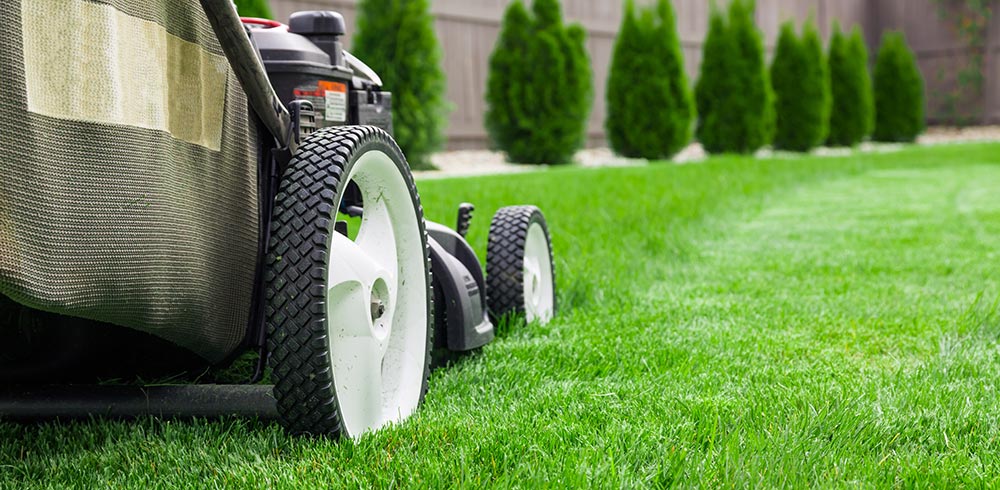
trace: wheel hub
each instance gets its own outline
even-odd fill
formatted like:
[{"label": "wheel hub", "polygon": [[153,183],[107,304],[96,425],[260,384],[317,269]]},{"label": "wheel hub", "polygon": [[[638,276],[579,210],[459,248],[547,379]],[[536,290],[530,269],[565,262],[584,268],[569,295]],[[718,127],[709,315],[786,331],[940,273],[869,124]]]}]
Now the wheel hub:
[{"label": "wheel hub", "polygon": [[383,316],[386,310],[385,304],[380,301],[373,296],[371,302],[371,318],[373,322],[377,321]]},{"label": "wheel hub", "polygon": [[392,299],[388,283],[385,277],[380,275],[372,284],[369,302],[372,334],[375,339],[383,341],[388,337],[391,332],[392,319],[390,314]]},{"label": "wheel hub", "polygon": [[525,273],[528,278],[528,288],[526,300],[532,311],[536,311],[541,301],[540,278],[539,279],[540,274],[539,267],[536,263],[526,260],[525,265]]}]

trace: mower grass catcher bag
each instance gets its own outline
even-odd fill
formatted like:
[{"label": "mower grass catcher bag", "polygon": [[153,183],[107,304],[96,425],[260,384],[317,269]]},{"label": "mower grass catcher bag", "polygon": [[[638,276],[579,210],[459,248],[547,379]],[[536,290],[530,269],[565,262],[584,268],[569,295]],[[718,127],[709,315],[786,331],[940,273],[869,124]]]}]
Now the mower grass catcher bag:
[{"label": "mower grass catcher bag", "polygon": [[[0,6],[5,28],[0,29],[0,326],[0,367],[20,352],[9,352],[45,335],[34,330],[57,327],[26,324],[24,310],[50,317],[85,319],[109,329],[121,327],[148,334],[191,351],[210,363],[220,362],[237,350],[246,335],[257,260],[259,237],[256,137],[245,98],[197,0],[5,0]],[[49,354],[43,349],[26,355],[43,357]]]}]

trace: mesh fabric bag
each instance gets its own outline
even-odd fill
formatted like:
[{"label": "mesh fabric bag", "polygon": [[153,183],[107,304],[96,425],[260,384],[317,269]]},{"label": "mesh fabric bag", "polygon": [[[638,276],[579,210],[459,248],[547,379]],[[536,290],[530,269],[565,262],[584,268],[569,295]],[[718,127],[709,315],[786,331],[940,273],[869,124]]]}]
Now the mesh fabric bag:
[{"label": "mesh fabric bag", "polygon": [[214,363],[228,357],[242,341],[248,324],[258,243],[258,214],[255,136],[245,98],[197,0],[11,0],[0,3],[0,17],[6,20],[0,39],[0,294],[33,309],[123,326],[155,335],[187,348]]}]

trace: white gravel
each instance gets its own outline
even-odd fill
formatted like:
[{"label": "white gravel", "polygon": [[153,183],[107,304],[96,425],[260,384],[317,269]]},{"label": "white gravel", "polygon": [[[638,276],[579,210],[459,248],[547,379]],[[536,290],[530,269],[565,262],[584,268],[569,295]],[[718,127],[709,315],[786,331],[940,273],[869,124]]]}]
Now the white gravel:
[{"label": "white gravel", "polygon": [[[418,178],[425,179],[517,173],[533,171],[547,166],[511,164],[507,162],[503,153],[491,151],[472,151],[439,152],[431,158],[438,170],[414,172]],[[932,127],[920,138],[917,144],[932,145],[978,142],[1000,141],[1000,125],[964,128]],[[575,165],[582,167],[618,167],[647,165],[649,161],[624,158],[616,155],[610,149],[604,148],[582,150],[575,156]],[[847,156],[856,151],[867,153],[881,153],[898,151],[906,145],[865,143],[856,150],[837,148],[820,148],[811,153],[816,156],[832,157]],[[700,144],[695,143],[680,152],[672,161],[677,164],[697,163],[707,158],[707,154]],[[794,158],[801,155],[764,149],[755,156],[761,158]]]}]

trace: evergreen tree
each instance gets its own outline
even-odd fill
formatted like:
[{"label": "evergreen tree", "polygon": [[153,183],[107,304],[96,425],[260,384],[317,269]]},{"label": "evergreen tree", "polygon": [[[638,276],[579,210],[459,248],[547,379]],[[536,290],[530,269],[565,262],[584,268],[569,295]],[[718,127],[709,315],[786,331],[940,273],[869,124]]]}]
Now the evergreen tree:
[{"label": "evergreen tree", "polygon": [[487,108],[485,115],[485,125],[494,145],[499,149],[511,148],[517,144],[521,135],[530,131],[528,115],[520,113],[522,106],[521,102],[527,95],[526,87],[512,83],[512,81],[525,81],[530,74],[524,60],[529,47],[532,29],[532,19],[522,0],[516,0],[508,6],[503,17],[501,33],[489,61],[489,69],[486,92]]},{"label": "evergreen tree", "polygon": [[802,42],[809,59],[809,76],[817,82],[809,86],[809,96],[819,101],[817,108],[819,112],[819,134],[816,146],[822,145],[825,141],[829,134],[829,120],[832,107],[832,97],[830,85],[829,64],[819,30],[814,20],[810,20],[803,28]]},{"label": "evergreen tree", "polygon": [[660,0],[655,10],[646,10],[638,19],[633,1],[629,0],[626,4],[622,27],[616,43],[608,87],[608,117],[606,123],[610,142],[616,152],[627,157],[653,159],[670,158],[690,142],[693,113],[693,102],[684,68],[684,63],[673,9],[668,0]]},{"label": "evergreen tree", "polygon": [[578,135],[578,148],[585,147],[587,140],[587,131],[594,98],[593,75],[590,56],[587,50],[587,31],[580,24],[571,24],[566,29],[568,36],[568,46],[571,51],[568,85],[571,94],[572,112],[575,123],[568,130]]},{"label": "evergreen tree", "polygon": [[695,96],[698,116],[696,132],[696,137],[709,153],[719,153],[726,150],[728,141],[732,138],[731,129],[735,126],[729,123],[729,118],[725,111],[729,95],[739,88],[736,79],[727,75],[733,68],[736,52],[723,14],[713,3],[710,15],[709,29],[703,47],[703,58],[698,81],[695,90]]},{"label": "evergreen tree", "polygon": [[434,28],[434,20],[430,12],[429,0],[362,0],[358,7],[358,27],[354,39],[354,54],[375,70],[383,80],[386,89],[393,93],[393,121],[396,140],[414,168],[430,167],[429,156],[441,147],[448,109],[445,97],[446,80],[441,66],[442,54]]},{"label": "evergreen tree", "polygon": [[668,103],[665,107],[665,133],[663,157],[671,157],[686,147],[691,142],[695,109],[691,85],[688,78],[677,23],[676,13],[670,0],[659,0],[657,6],[658,23],[653,51],[658,59],[662,60],[663,80],[667,83]]},{"label": "evergreen tree", "polygon": [[799,79],[804,68],[807,64],[805,51],[803,45],[796,35],[793,22],[789,21],[782,25],[775,50],[774,60],[772,64],[770,73],[772,85],[776,98],[775,102],[776,110],[776,129],[774,143],[776,148],[784,149],[796,142],[803,139],[799,131],[800,115],[798,106],[801,99],[802,85]]},{"label": "evergreen tree", "polygon": [[241,17],[249,17],[269,19],[273,19],[273,13],[269,6],[268,0],[233,0]]},{"label": "evergreen tree", "polygon": [[829,146],[854,146],[863,141],[870,133],[873,120],[872,82],[868,69],[868,54],[860,29],[855,28],[849,38],[843,34],[839,24],[835,24],[829,47],[829,62],[832,105],[828,142]]},{"label": "evergreen tree", "polygon": [[735,0],[730,4],[728,24],[718,11],[713,11],[705,46],[701,76],[696,91],[699,113],[698,137],[708,152],[715,153],[752,153],[770,142],[773,135],[775,120],[773,97],[764,60],[763,40],[753,21],[754,5],[753,0]]},{"label": "evergreen tree", "polygon": [[592,100],[592,88],[590,62],[585,46],[586,32],[579,26],[564,27],[559,0],[535,0],[530,15],[520,0],[515,0],[506,10],[499,40],[491,57],[486,99],[488,107],[484,121],[494,144],[514,162],[540,164],[558,164],[570,162],[578,149],[583,146]]},{"label": "evergreen tree", "polygon": [[875,117],[874,139],[883,142],[914,142],[925,128],[924,111],[924,89],[922,76],[917,66],[914,55],[907,45],[904,35],[898,32],[885,34],[877,58],[874,75]]},{"label": "evergreen tree", "polygon": [[776,121],[775,148],[793,151],[807,152],[823,143],[827,135],[830,109],[828,79],[823,52],[819,35],[812,23],[807,24],[801,39],[797,37],[793,22],[787,22],[782,26],[771,70],[771,79],[775,95]]},{"label": "evergreen tree", "polygon": [[742,136],[735,150],[741,153],[751,153],[771,143],[775,129],[774,95],[771,89],[768,73],[765,61],[762,35],[754,22],[755,0],[735,0],[730,7],[730,23],[732,34],[738,53],[738,79],[741,83],[741,96],[735,98],[735,114],[742,114],[744,120],[738,131]]},{"label": "evergreen tree", "polygon": [[869,60],[869,51],[863,34],[860,28],[856,26],[853,30],[848,44],[850,56],[856,65],[856,70],[860,73],[859,78],[863,78],[861,94],[861,103],[864,105],[863,110],[867,116],[866,123],[865,137],[871,136],[874,130],[875,122],[875,111],[874,90],[873,81],[870,69]]},{"label": "evergreen tree", "polygon": [[[633,0],[626,0],[624,17],[614,47],[607,87],[607,118],[605,124],[610,145],[617,153],[627,157],[638,158],[651,158],[647,155],[657,152],[649,147],[655,146],[655,129],[649,120],[649,107],[656,107],[647,100],[652,95],[646,86],[639,87],[635,86],[650,79],[641,75],[652,63],[649,54],[648,26],[641,26]],[[650,17],[642,19],[652,21]]]}]

